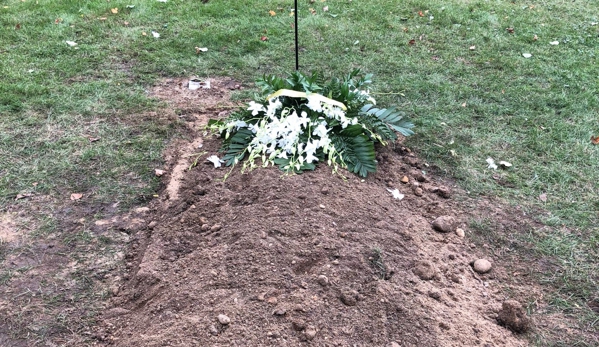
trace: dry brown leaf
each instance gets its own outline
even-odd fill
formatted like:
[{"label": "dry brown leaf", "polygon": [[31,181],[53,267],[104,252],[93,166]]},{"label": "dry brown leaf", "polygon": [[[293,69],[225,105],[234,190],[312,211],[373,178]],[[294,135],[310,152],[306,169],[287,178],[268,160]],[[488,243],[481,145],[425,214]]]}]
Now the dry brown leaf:
[{"label": "dry brown leaf", "polygon": [[513,34],[514,33],[514,29],[510,27],[511,28],[506,28],[506,29],[508,32],[509,33]]},{"label": "dry brown leaf", "polygon": [[268,37],[266,36],[261,36],[260,40],[263,41],[268,41]]},{"label": "dry brown leaf", "polygon": [[275,16],[276,14],[276,12],[272,10],[269,11],[270,16]]},{"label": "dry brown leaf", "polygon": [[594,137],[592,136],[591,135],[591,140],[592,144],[597,145],[599,145],[599,136]]},{"label": "dry brown leaf", "polygon": [[313,15],[317,14],[316,13],[316,10],[312,8],[309,8],[310,13]]},{"label": "dry brown leaf", "polygon": [[416,41],[413,39],[409,41],[408,44],[410,45],[414,45]]},{"label": "dry brown leaf", "polygon": [[70,195],[70,199],[74,201],[77,200],[81,199],[83,196],[83,194],[79,193],[73,193]]},{"label": "dry brown leaf", "polygon": [[15,25],[15,30],[20,30],[21,29],[21,25],[22,24],[18,23]]},{"label": "dry brown leaf", "polygon": [[422,17],[424,16],[424,13],[421,11],[419,11],[418,14],[421,18]]},{"label": "dry brown leaf", "polygon": [[57,24],[61,23],[63,21],[62,18],[56,18],[54,23]]},{"label": "dry brown leaf", "polygon": [[110,10],[112,14],[118,14],[118,8],[113,8]]},{"label": "dry brown leaf", "polygon": [[24,193],[22,194],[17,194],[17,197],[16,195],[15,200],[17,200],[33,196],[33,194],[31,193]]}]

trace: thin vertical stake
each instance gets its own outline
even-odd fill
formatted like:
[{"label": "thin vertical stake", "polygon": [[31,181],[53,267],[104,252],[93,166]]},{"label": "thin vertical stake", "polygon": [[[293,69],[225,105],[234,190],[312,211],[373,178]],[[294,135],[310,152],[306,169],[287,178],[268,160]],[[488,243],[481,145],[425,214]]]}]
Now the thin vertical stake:
[{"label": "thin vertical stake", "polygon": [[296,71],[299,70],[299,58],[298,51],[299,53],[298,42],[298,9],[297,0],[295,0],[295,7],[294,9],[295,21],[295,69]]}]

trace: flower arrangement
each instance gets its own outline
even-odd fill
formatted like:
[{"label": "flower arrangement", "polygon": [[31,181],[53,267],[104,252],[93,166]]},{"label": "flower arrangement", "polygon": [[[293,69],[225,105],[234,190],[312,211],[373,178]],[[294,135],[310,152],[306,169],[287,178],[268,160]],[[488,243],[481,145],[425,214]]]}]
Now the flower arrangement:
[{"label": "flower arrangement", "polygon": [[262,166],[276,165],[286,172],[298,172],[315,169],[318,162],[326,162],[337,173],[339,166],[364,177],[369,173],[376,171],[375,143],[385,144],[396,139],[396,131],[406,136],[411,135],[413,126],[397,108],[381,109],[375,107],[376,101],[365,87],[371,83],[372,74],[358,78],[360,71],[354,70],[344,78],[325,81],[317,74],[305,75],[296,71],[286,79],[270,75],[256,81],[261,91],[250,104],[248,108],[237,111],[224,120],[210,120],[208,126],[224,139],[222,150],[225,154],[221,160],[226,166],[232,166],[244,160],[243,169],[252,169],[257,166],[256,161],[260,158]]}]

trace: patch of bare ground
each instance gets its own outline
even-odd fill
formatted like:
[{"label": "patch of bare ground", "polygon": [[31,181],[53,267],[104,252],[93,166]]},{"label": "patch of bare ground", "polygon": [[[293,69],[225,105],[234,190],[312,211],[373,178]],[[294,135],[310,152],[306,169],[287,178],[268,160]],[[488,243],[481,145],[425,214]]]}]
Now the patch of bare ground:
[{"label": "patch of bare ground", "polygon": [[[222,117],[236,107],[229,100],[230,90],[241,88],[234,80],[211,79],[211,89],[188,90],[185,78],[162,81],[150,94],[169,103],[166,112],[187,122],[183,138],[172,141],[165,153],[164,187],[150,204],[120,215],[116,205],[100,205],[85,201],[59,202],[47,197],[36,197],[2,211],[0,223],[0,346],[84,346],[88,345],[141,346],[355,346],[528,346],[530,334],[516,334],[527,329],[535,334],[575,335],[581,333],[567,316],[545,313],[547,288],[537,285],[535,273],[539,268],[556,266],[525,251],[528,247],[518,235],[542,228],[518,210],[489,199],[468,199],[453,183],[440,179],[401,142],[379,150],[379,172],[364,180],[349,174],[333,176],[326,165],[302,175],[285,176],[276,168],[260,169],[244,174],[237,168],[223,181],[230,168],[216,169],[204,159],[217,152],[221,142],[203,130],[208,118]],[[41,234],[31,235],[41,223],[29,217],[42,209],[56,218],[58,224]],[[492,269],[482,274],[473,270],[476,259],[488,259]],[[388,190],[397,188],[406,198],[395,201]]]},{"label": "patch of bare ground", "polygon": [[[277,168],[259,169],[245,174],[234,168],[225,181],[229,168],[215,169],[205,158],[218,152],[220,141],[201,130],[208,118],[222,116],[221,109],[208,107],[209,113],[195,112],[190,122],[195,128],[190,140],[168,151],[169,173],[162,196],[151,204],[146,226],[134,235],[128,255],[126,280],[105,313],[102,327],[95,336],[102,344],[120,346],[206,345],[239,346],[292,346],[307,343],[326,346],[528,346],[527,338],[514,334],[534,327],[520,303],[527,304],[530,298],[542,299],[540,288],[531,285],[532,266],[510,264],[516,256],[513,250],[473,241],[469,226],[472,219],[489,219],[506,229],[496,232],[506,236],[529,229],[531,221],[517,210],[507,210],[488,200],[454,200],[453,185],[423,171],[427,167],[400,143],[379,150],[379,173],[363,180],[347,173],[346,178],[332,174],[326,165],[302,175],[285,176]],[[472,265],[479,257],[490,261],[492,270],[477,274]],[[433,223],[439,216],[449,216],[450,223],[440,231]],[[395,201],[388,190],[398,188],[406,197]],[[181,111],[189,101],[171,100]],[[180,81],[174,81],[176,88],[186,88]]]}]

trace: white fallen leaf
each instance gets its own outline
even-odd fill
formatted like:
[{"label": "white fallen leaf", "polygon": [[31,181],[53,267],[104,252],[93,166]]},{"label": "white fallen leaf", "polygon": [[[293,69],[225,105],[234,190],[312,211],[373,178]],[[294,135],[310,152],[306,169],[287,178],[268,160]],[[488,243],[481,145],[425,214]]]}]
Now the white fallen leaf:
[{"label": "white fallen leaf", "polygon": [[591,26],[595,26],[599,23],[595,22],[591,22],[590,24]]},{"label": "white fallen leaf", "polygon": [[165,171],[160,169],[155,169],[155,175],[159,177],[163,175],[164,175]]},{"label": "white fallen leaf", "polygon": [[521,55],[525,58],[531,58],[532,56],[532,54],[528,53],[524,53]]},{"label": "white fallen leaf", "polygon": [[208,50],[208,48],[206,47],[195,47],[196,53],[199,54],[201,52],[207,52]]},{"label": "white fallen leaf", "polygon": [[160,36],[160,34],[154,31],[151,32],[154,38],[159,38]]},{"label": "white fallen leaf", "polygon": [[128,9],[132,9],[136,6],[134,5],[127,5],[126,8]]},{"label": "white fallen leaf", "polygon": [[165,3],[168,1],[166,0],[156,0],[159,2]]},{"label": "white fallen leaf", "polygon": [[72,41],[66,41],[67,44],[72,47],[77,45],[77,43]]},{"label": "white fallen leaf", "polygon": [[387,188],[388,191],[392,194],[393,198],[400,200],[402,200],[404,197],[404,195],[400,193],[398,189],[390,190],[392,189]]},{"label": "white fallen leaf", "polygon": [[473,45],[469,47],[469,50],[474,50],[477,48],[475,47],[477,46]]},{"label": "white fallen leaf", "polygon": [[552,45],[559,45],[559,41],[553,41],[548,44]]},{"label": "white fallen leaf", "polygon": [[512,166],[512,164],[506,161],[501,161],[500,160],[499,165],[503,167],[508,168]]},{"label": "white fallen leaf", "polygon": [[357,40],[354,42],[354,45],[360,44],[358,43],[361,41]]},{"label": "white fallen leaf", "polygon": [[490,157],[486,159],[486,161],[488,164],[488,168],[491,169],[496,170],[498,167],[495,163],[493,159]]},{"label": "white fallen leaf", "polygon": [[216,155],[213,155],[209,157],[208,156],[207,160],[213,163],[215,168],[221,167],[221,163],[224,163],[224,161],[219,159]]}]

